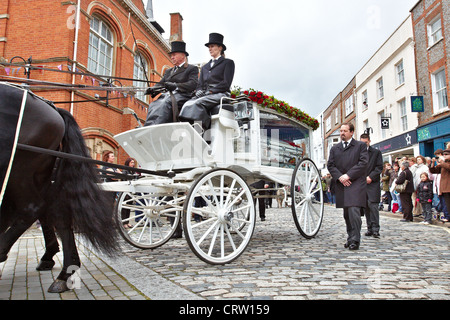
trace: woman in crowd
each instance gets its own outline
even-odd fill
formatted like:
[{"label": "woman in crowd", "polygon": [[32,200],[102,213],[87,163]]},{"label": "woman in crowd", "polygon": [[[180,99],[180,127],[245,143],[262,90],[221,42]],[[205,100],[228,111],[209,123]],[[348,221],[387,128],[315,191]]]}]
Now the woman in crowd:
[{"label": "woman in crowd", "polygon": [[400,199],[399,195],[394,189],[395,184],[395,180],[397,179],[400,172],[400,167],[398,162],[394,162],[393,166],[393,170],[391,172],[391,176],[390,189],[392,198],[394,203],[397,203],[398,207],[396,207],[396,211],[399,211],[397,212],[402,213],[402,208]]},{"label": "woman in crowd", "polygon": [[[124,164],[125,166],[129,166],[130,168],[123,171],[123,174],[130,175],[139,175],[134,171],[131,169],[137,167],[137,163],[135,159],[133,158],[127,158]],[[132,226],[129,222],[130,213],[130,209],[122,209],[121,213],[121,217],[123,222],[123,225],[125,229],[132,228]],[[132,199],[128,196],[126,196],[124,200],[125,201]]]},{"label": "woman in crowd", "polygon": [[426,164],[426,159],[422,156],[420,155],[415,158],[416,162],[414,166],[413,179],[414,177],[414,190],[416,190],[413,194],[412,198],[414,207],[413,212],[413,216],[416,217],[420,216],[422,213],[422,206],[420,201],[416,201],[417,195],[417,188],[421,181],[421,177],[422,173],[427,173],[428,178],[430,175],[429,167]]},{"label": "woman in crowd", "polygon": [[403,212],[403,217],[402,222],[409,222],[413,221],[412,208],[413,210],[412,198],[411,198],[414,191],[414,184],[413,175],[409,168],[409,161],[403,161],[401,164],[402,171],[396,181],[396,185],[401,185],[407,181],[407,185],[404,191],[400,193],[400,199],[402,204]]},{"label": "woman in crowd", "polygon": [[384,192],[384,196],[382,197],[386,197],[388,202],[388,207],[387,211],[391,212],[392,197],[390,191],[390,186],[392,169],[390,163],[385,163],[384,169],[382,173],[382,179],[381,177],[382,183],[382,191]]},{"label": "woman in crowd", "polygon": [[429,169],[433,173],[441,173],[440,182],[440,191],[444,198],[447,209],[450,208],[450,149],[443,150],[443,155],[437,159],[438,165]]}]

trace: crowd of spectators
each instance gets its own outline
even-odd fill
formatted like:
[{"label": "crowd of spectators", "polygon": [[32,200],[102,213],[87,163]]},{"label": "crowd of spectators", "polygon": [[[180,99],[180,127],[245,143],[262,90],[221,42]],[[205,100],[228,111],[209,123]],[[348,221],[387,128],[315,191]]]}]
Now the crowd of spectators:
[{"label": "crowd of spectators", "polygon": [[[396,158],[392,164],[388,162],[384,163],[384,167],[381,175],[382,192],[380,200],[380,210],[402,215],[405,222],[412,221],[414,217],[423,217],[422,224],[430,224],[434,221],[439,221],[445,223],[450,221],[450,215],[448,210],[450,197],[450,142],[445,150],[439,149],[435,151],[433,158],[421,156]],[[322,178],[325,200],[325,202],[333,205],[335,204],[334,183],[329,173]],[[406,179],[410,185],[409,192],[402,192],[403,204],[400,198],[401,194],[396,189],[397,184],[403,183]],[[404,173],[400,179],[399,178],[403,171],[409,171],[411,175]]]}]

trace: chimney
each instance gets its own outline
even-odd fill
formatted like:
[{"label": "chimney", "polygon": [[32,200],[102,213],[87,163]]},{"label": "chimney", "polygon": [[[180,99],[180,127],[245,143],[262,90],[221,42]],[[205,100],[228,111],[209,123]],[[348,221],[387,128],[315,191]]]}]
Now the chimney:
[{"label": "chimney", "polygon": [[175,41],[181,41],[183,40],[182,29],[182,23],[183,19],[180,13],[171,13],[171,21],[170,42]]}]

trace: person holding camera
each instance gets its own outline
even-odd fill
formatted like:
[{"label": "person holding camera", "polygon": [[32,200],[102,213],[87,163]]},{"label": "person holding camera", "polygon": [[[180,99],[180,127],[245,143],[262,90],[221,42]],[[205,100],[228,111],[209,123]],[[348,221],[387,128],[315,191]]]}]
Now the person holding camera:
[{"label": "person holding camera", "polygon": [[173,110],[173,104],[176,104],[176,108],[180,108],[183,104],[191,98],[193,93],[197,86],[198,82],[198,76],[199,72],[198,67],[187,63],[187,58],[189,55],[186,51],[186,44],[182,41],[172,41],[171,48],[170,57],[174,67],[166,70],[162,79],[155,86],[148,88],[145,94],[151,95],[152,99],[160,93],[162,93],[158,99],[150,104],[146,120],[144,126],[154,125],[173,122],[178,114],[178,110]]}]

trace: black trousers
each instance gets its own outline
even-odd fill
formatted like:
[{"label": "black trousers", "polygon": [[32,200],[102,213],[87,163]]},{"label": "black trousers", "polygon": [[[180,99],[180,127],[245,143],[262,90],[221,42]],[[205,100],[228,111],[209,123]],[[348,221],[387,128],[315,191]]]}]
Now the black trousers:
[{"label": "black trousers", "polygon": [[344,208],[344,217],[346,224],[347,232],[348,236],[347,241],[349,243],[355,242],[360,243],[361,233],[362,220],[361,217],[361,208],[359,207],[346,207],[348,208]]},{"label": "black trousers", "polygon": [[412,212],[413,208],[412,199],[412,193],[400,193],[400,199],[402,206],[403,214],[403,218],[408,221],[413,221],[413,216]]},{"label": "black trousers", "polygon": [[[261,219],[265,219],[266,202],[266,198],[256,198],[255,197],[254,202],[256,208],[256,200],[258,203],[259,211],[259,215]],[[261,195],[266,195],[267,192],[265,191],[259,191],[258,194]]]},{"label": "black trousers", "polygon": [[364,208],[365,217],[366,217],[367,230],[370,232],[375,233],[379,233],[380,229],[379,218],[379,204],[375,202],[368,202],[368,204],[366,208]]}]

